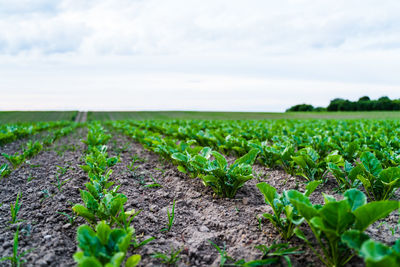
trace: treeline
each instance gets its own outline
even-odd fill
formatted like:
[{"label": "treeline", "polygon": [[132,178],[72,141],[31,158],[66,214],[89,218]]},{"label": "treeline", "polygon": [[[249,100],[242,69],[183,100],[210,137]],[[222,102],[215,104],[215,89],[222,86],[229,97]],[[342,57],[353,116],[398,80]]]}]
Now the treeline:
[{"label": "treeline", "polygon": [[287,112],[306,111],[387,111],[400,110],[400,99],[396,99],[392,100],[386,96],[381,97],[376,100],[372,100],[367,96],[363,96],[357,101],[352,101],[340,98],[338,98],[331,100],[329,105],[326,108],[322,107],[314,107],[308,104],[300,104],[293,106],[286,110]]}]

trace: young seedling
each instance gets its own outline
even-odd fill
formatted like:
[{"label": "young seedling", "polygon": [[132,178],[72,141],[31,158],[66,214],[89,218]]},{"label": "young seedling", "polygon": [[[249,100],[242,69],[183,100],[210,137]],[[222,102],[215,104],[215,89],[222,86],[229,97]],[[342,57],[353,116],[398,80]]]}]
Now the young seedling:
[{"label": "young seedling", "polygon": [[[283,190],[282,194],[278,194],[276,189],[272,186],[264,182],[256,184],[257,187],[264,196],[265,201],[272,209],[273,213],[265,213],[261,216],[270,221],[278,231],[282,238],[288,241],[294,234],[295,229],[302,223],[304,219],[299,215],[297,211],[294,207],[290,202],[287,196],[287,192]],[[322,181],[315,180],[310,182],[306,187],[306,191],[304,194],[308,197],[318,186]]]},{"label": "young seedling", "polygon": [[287,265],[288,266],[292,266],[289,256],[290,255],[303,253],[303,251],[297,251],[299,247],[293,247],[289,248],[289,244],[287,243],[283,243],[277,244],[274,242],[271,246],[263,245],[258,245],[254,247],[259,250],[263,253],[262,261],[257,261],[258,262],[262,262],[265,264],[277,264],[281,262],[282,256],[285,261],[286,261]]},{"label": "young seedling", "polygon": [[65,180],[60,180],[59,175],[56,175],[55,178],[56,178],[56,182],[52,183],[53,184],[56,186],[59,192],[62,192],[62,189],[63,185],[64,185],[72,179],[73,177],[70,178]]},{"label": "young seedling", "polygon": [[160,259],[162,263],[166,264],[169,266],[175,266],[180,259],[179,255],[183,249],[183,248],[175,250],[174,248],[171,248],[171,250],[169,253],[165,253],[157,252],[151,255],[151,257],[155,258]]},{"label": "young seedling", "polygon": [[32,163],[28,160],[27,162],[26,160],[26,164],[30,165],[29,166],[29,168],[37,168],[41,166],[40,164],[30,164]]},{"label": "young seedling", "polygon": [[155,237],[151,237],[140,242],[138,242],[137,237],[138,236],[134,237],[133,236],[133,241],[131,243],[131,247],[132,245],[133,249],[136,249],[143,246],[156,239]]},{"label": "young seedling", "polygon": [[137,169],[140,167],[138,166],[134,166],[135,162],[133,160],[131,163],[127,165],[128,170],[133,173],[135,174]]},{"label": "young seedling", "polygon": [[174,221],[175,213],[175,200],[174,198],[173,203],[172,210],[167,209],[167,213],[168,219],[167,227],[162,229],[161,231],[170,231],[172,227]]},{"label": "young seedling", "polygon": [[20,205],[19,200],[21,196],[21,192],[20,191],[17,195],[17,197],[14,205],[12,204],[10,204],[11,218],[11,219],[10,223],[13,224],[18,222],[17,217],[18,211],[20,210],[21,204]]},{"label": "young seedling", "polygon": [[0,262],[3,261],[10,261],[12,267],[19,267],[26,261],[22,259],[22,258],[33,250],[33,249],[28,250],[20,254],[18,252],[18,243],[19,233],[19,229],[18,227],[14,235],[13,251],[13,255],[12,256],[4,257],[0,258]]},{"label": "young seedling", "polygon": [[219,253],[221,258],[220,261],[220,265],[221,267],[225,266],[226,262],[229,261],[234,261],[234,259],[227,254],[226,247],[226,246],[225,242],[222,249],[216,244],[210,240],[208,240],[209,243],[216,248]]},{"label": "young seedling", "polygon": [[29,174],[28,179],[27,177],[27,182],[31,182],[33,180],[37,178],[31,175],[33,174]]},{"label": "young seedling", "polygon": [[57,173],[61,176],[62,176],[67,172],[69,167],[68,165],[64,167],[57,165],[56,164],[57,169]]},{"label": "young seedling", "polygon": [[4,163],[6,164],[1,165],[0,168],[0,178],[3,177],[7,177],[11,172],[11,171],[8,166],[8,164]]},{"label": "young seedling", "polygon": [[72,225],[76,224],[75,223],[76,218],[77,220],[77,216],[73,214],[72,216],[64,212],[57,212],[57,213],[66,217],[67,217],[68,222]]},{"label": "young seedling", "polygon": [[14,155],[9,155],[5,153],[2,153],[2,157],[3,156],[10,162],[14,169],[15,169],[22,164],[25,160],[25,158],[23,154],[19,154],[17,151]]},{"label": "young seedling", "polygon": [[162,185],[157,182],[154,177],[150,176],[153,182],[153,183],[145,185],[143,186],[146,187],[150,188],[155,187],[162,187]]},{"label": "young seedling", "polygon": [[[103,221],[98,223],[94,231],[89,225],[83,225],[78,228],[77,233],[78,247],[81,249],[73,255],[74,259],[80,267],[95,266],[108,266],[112,267],[116,266],[120,266],[126,257],[134,229],[132,228],[126,230],[119,228],[112,228],[105,222]],[[141,259],[141,255],[135,254],[126,259],[125,267],[133,267],[138,265]]]}]

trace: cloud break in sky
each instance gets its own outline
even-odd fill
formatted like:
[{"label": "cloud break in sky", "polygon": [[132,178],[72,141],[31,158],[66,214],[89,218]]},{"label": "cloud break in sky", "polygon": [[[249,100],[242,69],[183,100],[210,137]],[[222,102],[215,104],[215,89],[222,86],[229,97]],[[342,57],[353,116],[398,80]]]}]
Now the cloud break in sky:
[{"label": "cloud break in sky", "polygon": [[283,111],[293,104],[308,103],[318,106],[326,106],[332,98],[340,97],[354,100],[366,94],[374,98],[386,95],[392,98],[400,98],[400,8],[400,0],[368,1],[319,1],[303,0],[281,1],[252,0],[248,1],[220,0],[185,1],[137,0],[83,0],[79,1],[67,0],[0,0],[0,110],[52,110],[56,109],[107,110],[218,110],[241,111]]}]

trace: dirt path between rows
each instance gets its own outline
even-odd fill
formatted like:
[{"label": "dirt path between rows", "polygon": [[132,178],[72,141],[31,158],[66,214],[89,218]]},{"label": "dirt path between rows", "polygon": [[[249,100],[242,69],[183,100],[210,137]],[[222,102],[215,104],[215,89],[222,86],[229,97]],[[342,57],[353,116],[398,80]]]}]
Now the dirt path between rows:
[{"label": "dirt path between rows", "polygon": [[[13,235],[18,225],[20,229],[20,252],[30,249],[35,249],[26,256],[27,262],[26,266],[75,266],[72,256],[76,249],[76,243],[75,238],[76,226],[69,225],[67,217],[56,212],[65,212],[71,215],[71,203],[76,203],[80,201],[79,190],[87,179],[85,173],[78,168],[78,164],[82,164],[80,158],[84,150],[84,145],[79,141],[86,135],[86,129],[80,128],[67,137],[63,137],[56,141],[51,150],[45,150],[31,160],[31,164],[39,166],[32,168],[25,164],[10,175],[0,181],[0,197],[2,205],[0,209],[0,244],[0,256],[12,255]],[[22,206],[17,218],[24,222],[12,225],[8,223],[11,218],[10,213],[10,204],[15,201],[18,192],[22,193],[21,202]],[[69,166],[66,174],[61,179],[72,179],[62,187],[61,193],[55,185],[57,169],[57,165],[64,167]],[[3,261],[1,266],[10,266]],[[85,222],[77,220],[78,225]],[[58,154],[55,150],[59,151],[62,155]],[[29,183],[27,179],[32,179]]]},{"label": "dirt path between rows", "polygon": [[82,123],[86,122],[87,118],[87,113],[89,112],[85,111],[83,112],[78,112],[78,113],[75,119],[75,122],[80,123]]}]

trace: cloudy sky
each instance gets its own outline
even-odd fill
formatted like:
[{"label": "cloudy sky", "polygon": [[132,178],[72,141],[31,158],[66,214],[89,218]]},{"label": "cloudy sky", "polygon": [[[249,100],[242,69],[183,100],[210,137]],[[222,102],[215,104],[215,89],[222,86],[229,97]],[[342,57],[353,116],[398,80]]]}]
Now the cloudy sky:
[{"label": "cloudy sky", "polygon": [[354,100],[365,94],[375,98],[386,95],[392,98],[400,98],[400,0],[326,0],[322,1],[308,0],[275,1],[259,0],[90,0],[0,0],[0,110],[45,110],[54,109],[107,110],[217,110],[240,111],[283,111],[291,105],[305,102],[318,106],[326,106],[332,98],[340,97]]}]

